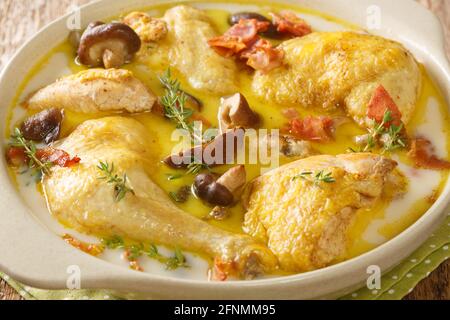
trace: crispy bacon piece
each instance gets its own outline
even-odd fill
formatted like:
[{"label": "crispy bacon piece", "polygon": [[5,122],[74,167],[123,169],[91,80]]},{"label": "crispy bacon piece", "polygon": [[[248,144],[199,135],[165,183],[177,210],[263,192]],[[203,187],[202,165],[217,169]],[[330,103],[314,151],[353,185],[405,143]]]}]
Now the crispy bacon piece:
[{"label": "crispy bacon piece", "polygon": [[256,41],[258,32],[266,32],[270,25],[270,22],[264,22],[253,19],[241,19],[238,24],[233,25],[224,35],[212,38],[207,43],[219,54],[226,57],[230,57],[239,53],[247,48],[249,44]]},{"label": "crispy bacon piece", "polygon": [[248,62],[246,63],[255,70],[260,70],[263,72],[267,72],[281,65],[284,57],[284,53],[281,49],[274,48],[270,42],[259,37],[257,33],[267,31],[270,26],[270,22],[264,21],[259,21],[255,19],[241,19],[238,24],[233,25],[224,35],[210,39],[208,43],[217,53],[225,57],[237,56],[241,59]]},{"label": "crispy bacon piece", "polygon": [[238,24],[233,25],[224,35],[227,36],[235,37],[239,38],[242,42],[247,43],[252,42],[255,38],[259,32],[263,32],[267,31],[270,26],[270,22],[265,21],[261,21],[254,19],[241,19]]},{"label": "crispy bacon piece", "polygon": [[202,122],[203,126],[205,126],[207,128],[213,127],[210,121],[205,117],[202,115],[198,113],[194,113],[191,117],[192,120],[194,121],[198,121]]},{"label": "crispy bacon piece", "polygon": [[281,111],[284,117],[286,117],[288,119],[294,119],[300,116],[300,115],[297,109],[293,108],[286,108]]},{"label": "crispy bacon piece", "polygon": [[6,156],[8,163],[15,167],[19,167],[26,164],[28,161],[28,159],[25,153],[25,149],[20,147],[9,147],[6,152]]},{"label": "crispy bacon piece", "polygon": [[104,252],[104,248],[102,245],[92,244],[86,243],[74,238],[74,237],[68,234],[64,234],[62,238],[69,244],[78,249],[93,256],[97,256]]},{"label": "crispy bacon piece", "polygon": [[76,165],[82,160],[78,157],[71,158],[69,154],[63,150],[57,149],[50,147],[46,148],[37,150],[36,155],[41,161],[46,162],[50,162],[57,166],[64,167],[70,167]]},{"label": "crispy bacon piece", "polygon": [[272,13],[271,14],[273,20],[273,24],[277,27],[277,31],[281,33],[289,35],[295,37],[301,37],[312,33],[312,27],[302,19],[292,12],[288,11],[283,11],[278,14]]},{"label": "crispy bacon piece", "polygon": [[427,139],[423,138],[417,138],[411,141],[411,147],[408,156],[414,161],[416,166],[419,167],[428,169],[441,170],[450,169],[450,162],[440,159],[435,155],[435,151],[433,146],[431,142]]},{"label": "crispy bacon piece", "polygon": [[333,138],[332,129],[333,131],[333,120],[328,117],[315,117],[309,116],[302,119],[295,119],[291,120],[288,126],[287,131],[295,137],[301,140],[304,140],[320,142],[330,142]]},{"label": "crispy bacon piece", "polygon": [[245,60],[246,59],[249,66],[256,70],[259,70],[265,73],[269,71],[282,65],[284,56],[284,51],[272,47],[272,45],[269,41],[260,38],[250,47],[241,54],[240,58]]},{"label": "crispy bacon piece", "polygon": [[224,263],[221,258],[216,257],[214,260],[213,268],[212,269],[211,280],[216,281],[220,281],[222,282],[227,280],[228,278],[228,274],[230,266],[230,264],[228,263]]},{"label": "crispy bacon piece", "polygon": [[124,259],[125,259],[128,261],[130,269],[141,272],[145,271],[144,270],[139,263],[136,258],[133,258],[131,253],[129,249],[126,249],[123,255]]},{"label": "crispy bacon piece", "polygon": [[369,118],[374,120],[378,123],[382,123],[386,111],[390,111],[392,120],[391,122],[385,124],[386,128],[393,124],[397,126],[402,125],[402,115],[398,107],[395,102],[384,87],[381,84],[375,91],[369,103],[368,108],[367,115]]}]

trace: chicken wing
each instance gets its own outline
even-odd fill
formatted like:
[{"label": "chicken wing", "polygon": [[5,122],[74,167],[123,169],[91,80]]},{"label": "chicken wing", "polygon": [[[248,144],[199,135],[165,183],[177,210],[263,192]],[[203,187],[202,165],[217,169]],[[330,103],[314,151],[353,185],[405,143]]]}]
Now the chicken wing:
[{"label": "chicken wing", "polygon": [[120,69],[89,69],[76,74],[63,78],[48,86],[40,90],[30,97],[25,103],[26,107],[39,110],[54,107],[82,113],[94,113],[110,111],[127,111],[131,113],[146,112],[150,112],[156,100],[156,96],[139,80],[133,76],[131,71]]},{"label": "chicken wing", "polygon": [[406,125],[411,118],[421,87],[421,71],[414,57],[400,44],[377,36],[347,32],[317,32],[301,38],[296,38],[285,42],[279,46],[285,51],[284,67],[275,69],[268,73],[257,72],[254,77],[253,90],[260,97],[284,105],[299,106],[307,108],[321,108],[329,110],[341,108],[359,124],[364,127],[371,125],[366,116],[368,104],[376,89],[380,84],[384,86],[397,104],[403,116],[402,120]]},{"label": "chicken wing", "polygon": [[237,77],[237,68],[234,61],[223,57],[219,55],[208,45],[207,41],[217,35],[206,13],[200,10],[185,6],[177,6],[167,11],[163,19],[168,23],[169,60],[171,65],[180,71],[187,79],[193,88],[201,90],[205,90],[213,94],[225,94],[232,93],[237,91],[236,81]]},{"label": "chicken wing", "polygon": [[245,218],[244,230],[252,236],[266,243],[278,258],[282,269],[295,272],[302,272],[324,267],[345,255],[347,244],[347,230],[359,209],[369,208],[382,198],[388,199],[393,196],[391,191],[382,190],[404,190],[406,186],[404,178],[395,168],[396,162],[377,155],[367,154],[349,154],[334,156],[323,155],[311,157],[294,162],[263,175],[252,183],[246,205],[248,209]]},{"label": "chicken wing", "polygon": [[[175,206],[166,193],[149,178],[148,172],[152,171],[158,160],[151,155],[152,146],[148,131],[137,120],[121,117],[110,117],[97,120],[90,120],[79,126],[68,138],[57,144],[57,147],[81,158],[81,164],[68,168],[51,168],[51,174],[43,179],[43,185],[49,209],[53,215],[66,224],[82,232],[106,236],[119,235],[142,242],[148,242],[180,248],[212,257],[236,267],[237,272],[242,276],[261,271],[268,271],[276,267],[276,257],[262,244],[245,235],[237,235],[222,230],[194,217]],[[114,186],[99,178],[102,174],[97,167],[101,161],[114,165],[114,173],[121,177],[126,173],[128,183],[134,194],[128,192],[121,201],[114,200]]]}]

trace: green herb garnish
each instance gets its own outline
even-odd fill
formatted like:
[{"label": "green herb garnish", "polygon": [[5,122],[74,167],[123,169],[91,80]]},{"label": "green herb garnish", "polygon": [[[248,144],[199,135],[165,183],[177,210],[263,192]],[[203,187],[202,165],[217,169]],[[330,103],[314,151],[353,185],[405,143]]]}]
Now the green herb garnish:
[{"label": "green herb garnish", "polygon": [[186,262],[186,259],[181,250],[177,247],[175,250],[175,255],[167,260],[165,264],[166,264],[166,269],[169,270],[174,270],[180,268],[180,267],[187,268],[189,267]]},{"label": "green herb garnish", "polygon": [[116,202],[120,202],[123,198],[124,199],[127,193],[131,193],[132,195],[136,195],[133,189],[127,186],[128,179],[126,173],[121,177],[114,173],[114,163],[109,164],[108,162],[100,162],[97,168],[105,175],[98,178],[105,181],[109,184],[114,184],[114,198]]},{"label": "green herb garnish", "polygon": [[117,249],[124,248],[125,246],[124,239],[119,236],[113,236],[113,237],[105,239],[101,239],[102,244],[107,248],[110,249]]},{"label": "green herb garnish", "polygon": [[187,131],[192,137],[198,141],[202,141],[202,137],[199,137],[195,134],[193,125],[189,122],[189,118],[193,115],[194,111],[192,109],[186,108],[187,96],[180,88],[180,82],[176,79],[172,79],[170,69],[168,69],[163,75],[159,77],[160,82],[165,88],[165,95],[161,99],[161,103],[164,109],[164,113],[167,118],[177,123],[177,128],[183,129]]},{"label": "green herb garnish", "polygon": [[161,254],[158,249],[156,245],[152,244],[147,248],[141,243],[136,244],[126,245],[124,239],[117,235],[110,238],[100,239],[103,246],[109,249],[124,249],[127,254],[127,259],[131,261],[135,261],[142,256],[146,256],[159,262],[165,265],[167,270],[174,270],[181,267],[185,268],[189,268],[186,259],[181,250],[177,247],[175,250],[173,257],[167,257]]},{"label": "green herb garnish", "polygon": [[321,183],[334,183],[336,180],[332,177],[332,173],[321,170],[316,173],[308,171],[300,173],[292,178],[292,182],[298,179],[302,179],[310,181],[317,185]]},{"label": "green herb garnish", "polygon": [[28,167],[34,171],[33,173],[39,181],[43,175],[47,175],[50,173],[50,169],[54,164],[50,162],[44,162],[39,159],[36,154],[37,152],[37,148],[34,142],[29,140],[25,139],[20,129],[15,127],[14,133],[11,137],[11,141],[9,145],[13,147],[23,148],[28,159]]},{"label": "green herb garnish", "polygon": [[397,126],[391,123],[387,128],[386,126],[393,120],[391,111],[386,110],[384,114],[382,122],[378,124],[372,129],[368,132],[367,141],[365,146],[361,146],[358,151],[350,148],[349,150],[353,152],[369,152],[377,146],[377,141],[381,140],[383,143],[383,150],[386,151],[391,152],[398,149],[406,147],[406,143],[405,139],[401,134],[404,128],[403,122]]},{"label": "green herb garnish", "polygon": [[176,192],[170,192],[169,195],[175,202],[179,203],[183,203],[187,201],[189,196],[191,193],[191,188],[188,186],[183,186]]}]

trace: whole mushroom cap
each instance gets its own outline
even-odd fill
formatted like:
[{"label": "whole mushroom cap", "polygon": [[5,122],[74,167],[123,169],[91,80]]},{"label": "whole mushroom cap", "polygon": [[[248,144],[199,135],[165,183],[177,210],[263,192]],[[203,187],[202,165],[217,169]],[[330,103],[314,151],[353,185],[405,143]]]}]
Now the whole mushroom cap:
[{"label": "whole mushroom cap", "polygon": [[194,185],[194,191],[197,196],[201,199],[211,204],[225,207],[230,205],[234,202],[234,197],[232,193],[224,186],[219,183],[217,183],[215,177],[211,174],[200,174],[195,178]]},{"label": "whole mushroom cap", "polygon": [[[102,22],[93,22],[87,27],[80,40],[80,44],[78,50],[78,56],[80,63],[93,67],[97,67],[103,65],[106,67],[120,67],[119,63],[124,63],[131,58],[134,54],[140,50],[141,45],[141,41],[139,37],[133,29],[127,25],[122,23],[113,23],[105,24]],[[115,58],[115,62],[108,66],[104,60],[106,56]]]}]

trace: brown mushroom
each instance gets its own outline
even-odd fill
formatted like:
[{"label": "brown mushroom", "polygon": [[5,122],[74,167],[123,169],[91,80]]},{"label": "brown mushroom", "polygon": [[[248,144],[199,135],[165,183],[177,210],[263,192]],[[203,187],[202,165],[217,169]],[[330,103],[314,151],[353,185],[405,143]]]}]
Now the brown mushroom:
[{"label": "brown mushroom", "polygon": [[133,29],[127,25],[122,23],[113,23],[105,24],[102,22],[95,22],[90,24],[83,34],[80,40],[80,44],[78,50],[78,58],[80,63],[92,67],[104,66],[106,68],[118,68],[131,60],[133,56],[141,48],[141,41],[139,37]]},{"label": "brown mushroom", "polygon": [[[184,150],[177,154],[172,154],[162,161],[170,167],[177,169],[187,168],[193,161],[193,159],[197,162],[205,164],[209,166],[213,166],[231,163],[236,159],[237,155],[242,149],[244,145],[245,134],[245,130],[238,128],[219,135],[209,142],[199,146]],[[211,155],[211,159],[205,158],[205,149]]]},{"label": "brown mushroom", "polygon": [[38,141],[43,141],[47,144],[54,141],[58,139],[59,137],[61,126],[64,116],[64,111],[54,108],[51,109],[47,109],[30,117],[23,122],[21,126],[21,131],[24,137],[29,140]]},{"label": "brown mushroom", "polygon": [[246,181],[246,174],[245,167],[241,165],[233,168],[229,170],[216,180],[216,176],[211,173],[201,174],[196,177],[194,182],[193,189],[196,196],[212,205],[224,207],[231,206],[234,202],[234,193],[244,185]]},{"label": "brown mushroom", "polygon": [[232,128],[238,128],[238,127],[247,129],[250,128],[256,128],[260,122],[260,118],[258,114],[251,110],[249,105],[245,97],[239,93],[235,94],[221,99],[221,103],[218,114],[219,118],[219,128],[222,133]]}]

